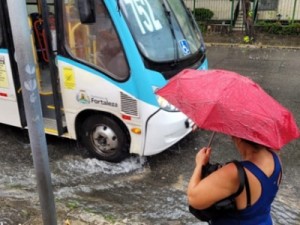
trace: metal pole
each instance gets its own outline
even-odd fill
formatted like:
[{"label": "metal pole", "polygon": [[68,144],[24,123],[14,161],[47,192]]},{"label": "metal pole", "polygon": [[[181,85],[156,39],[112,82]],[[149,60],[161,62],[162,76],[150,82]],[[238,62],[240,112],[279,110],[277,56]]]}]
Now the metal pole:
[{"label": "metal pole", "polygon": [[31,31],[28,24],[28,17],[26,9],[26,1],[7,1],[11,25],[12,29],[14,46],[17,51],[15,51],[15,59],[17,63],[20,79],[28,129],[34,165],[36,173],[37,185],[42,212],[43,224],[46,225],[55,225],[57,224],[54,198],[52,189],[50,172],[49,167],[48,153],[46,139],[44,131],[44,125],[39,94],[37,86],[36,71],[32,48],[31,35]]},{"label": "metal pole", "polygon": [[297,0],[294,0],[294,5],[292,19],[292,24],[294,24],[295,14],[296,12]]},{"label": "metal pole", "polygon": [[252,15],[253,21],[253,26],[256,22],[256,17],[257,13],[256,9],[257,9],[258,0],[254,0],[253,2],[252,13],[253,11]]},{"label": "metal pole", "polygon": [[216,133],[217,132],[213,131],[210,137],[207,147],[211,147],[213,140],[216,134]]},{"label": "metal pole", "polygon": [[234,0],[230,0],[232,1],[231,8],[231,20],[230,24],[231,26],[230,27],[231,31],[233,27],[234,13]]},{"label": "metal pole", "polygon": [[[252,7],[252,16],[254,16],[255,9],[257,0],[253,0]],[[253,18],[254,20],[254,17]]]}]

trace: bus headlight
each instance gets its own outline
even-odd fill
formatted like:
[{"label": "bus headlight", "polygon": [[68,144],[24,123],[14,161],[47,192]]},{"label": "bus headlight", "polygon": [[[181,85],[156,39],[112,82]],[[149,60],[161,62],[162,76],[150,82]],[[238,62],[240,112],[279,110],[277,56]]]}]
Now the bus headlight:
[{"label": "bus headlight", "polygon": [[179,111],[174,105],[170,104],[167,100],[162,97],[157,95],[157,100],[160,107],[162,109],[166,111],[173,112],[179,112]]},{"label": "bus headlight", "polygon": [[[170,103],[164,98],[158,95],[156,95],[157,101],[160,108],[166,111],[171,112],[179,112],[179,109],[178,109],[173,105]],[[153,92],[155,93],[158,88],[157,86],[152,86]]]}]

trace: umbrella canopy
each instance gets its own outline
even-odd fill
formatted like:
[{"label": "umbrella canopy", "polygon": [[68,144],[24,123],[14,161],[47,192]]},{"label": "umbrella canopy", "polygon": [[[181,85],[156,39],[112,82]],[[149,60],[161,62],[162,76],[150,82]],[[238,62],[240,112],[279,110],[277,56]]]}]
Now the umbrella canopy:
[{"label": "umbrella canopy", "polygon": [[242,138],[261,144],[274,149],[279,149],[290,141],[299,137],[300,133],[293,116],[290,112],[264,91],[261,87],[250,79],[246,77],[230,71],[222,70],[200,70],[186,69],[181,72],[171,79],[167,85],[157,91],[156,93],[167,100],[189,117],[201,128],[223,133]]}]

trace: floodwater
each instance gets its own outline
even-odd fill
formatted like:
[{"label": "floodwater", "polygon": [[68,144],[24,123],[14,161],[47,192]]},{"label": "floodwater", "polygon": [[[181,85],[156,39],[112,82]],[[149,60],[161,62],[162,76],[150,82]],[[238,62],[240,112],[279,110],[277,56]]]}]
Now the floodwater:
[{"label": "floodwater", "polygon": [[[209,131],[197,130],[166,151],[158,155],[150,157],[141,157],[133,156],[118,164],[114,164],[97,160],[89,157],[88,153],[76,142],[55,137],[47,136],[51,174],[57,212],[58,224],[62,224],[67,218],[72,225],[83,224],[133,224],[140,225],[144,224],[181,225],[206,224],[198,221],[188,211],[186,195],[186,188],[194,166],[194,157],[198,149],[207,143],[210,135]],[[250,49],[209,47],[208,52],[210,68],[219,68],[232,70],[247,75],[263,86],[266,91],[291,110],[300,125],[300,78],[299,51],[288,49]],[[19,224],[28,225],[41,225],[39,200],[36,188],[35,171],[32,164],[31,151],[26,131],[0,124],[0,224],[11,225]],[[300,219],[300,152],[300,140],[296,140],[285,146],[280,153],[283,164],[284,175],[280,189],[272,208],[272,214],[275,225],[300,225]],[[238,157],[230,138],[218,133],[213,143],[212,162],[225,162]]]}]

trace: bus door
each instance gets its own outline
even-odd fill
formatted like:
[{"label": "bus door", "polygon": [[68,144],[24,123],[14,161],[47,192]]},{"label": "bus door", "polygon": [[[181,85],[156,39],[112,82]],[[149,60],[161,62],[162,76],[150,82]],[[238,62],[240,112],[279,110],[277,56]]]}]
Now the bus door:
[{"label": "bus door", "polygon": [[61,135],[67,131],[66,127],[64,126],[65,122],[63,108],[61,98],[56,65],[55,62],[57,41],[56,38],[56,29],[55,6],[54,0],[27,0],[27,10],[29,18],[29,22],[33,32],[32,38],[33,42],[34,54],[37,65],[37,76],[44,120],[45,132],[49,134]]},{"label": "bus door", "polygon": [[4,10],[7,9],[6,0],[0,0],[0,109],[0,123],[11,125],[18,127],[26,127],[26,121],[24,107],[23,103],[20,83],[17,66],[13,56],[14,48],[12,41],[11,29],[9,21],[8,12]]}]

